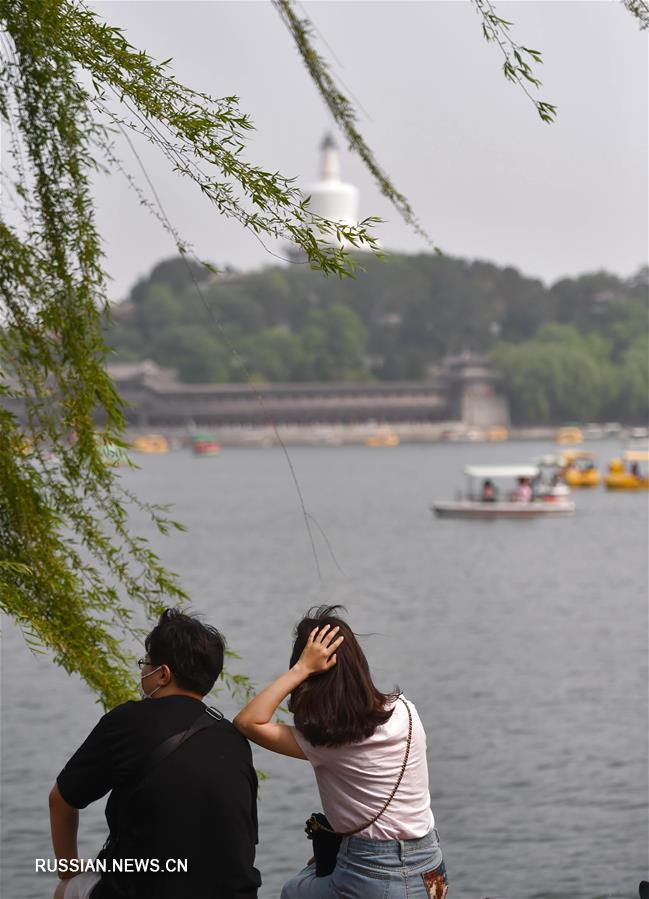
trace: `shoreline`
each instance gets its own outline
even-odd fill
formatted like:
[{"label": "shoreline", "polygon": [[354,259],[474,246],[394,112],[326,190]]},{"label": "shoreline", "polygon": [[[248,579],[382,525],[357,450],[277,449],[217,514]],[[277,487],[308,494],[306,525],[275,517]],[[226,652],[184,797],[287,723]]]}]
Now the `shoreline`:
[{"label": "shoreline", "polygon": [[[556,441],[559,426],[479,428],[468,426],[458,421],[437,422],[389,423],[370,421],[356,424],[296,425],[278,425],[277,430],[284,444],[294,446],[333,446],[366,445],[371,441],[370,445],[379,448],[393,447],[399,444],[462,443],[492,443],[510,441]],[[191,445],[192,432],[200,431],[222,446],[241,447],[268,447],[281,445],[273,426],[238,426],[205,427],[171,427],[154,429],[128,427],[125,434],[128,442],[156,433],[167,439],[171,449]],[[620,426],[591,424],[581,429],[582,440],[627,439],[640,429],[624,428]]]}]

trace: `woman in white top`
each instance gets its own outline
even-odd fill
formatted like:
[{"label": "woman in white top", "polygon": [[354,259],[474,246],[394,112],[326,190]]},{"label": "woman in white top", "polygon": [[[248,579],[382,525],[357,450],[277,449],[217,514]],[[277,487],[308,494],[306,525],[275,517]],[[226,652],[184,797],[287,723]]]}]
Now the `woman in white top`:
[{"label": "woman in white top", "polygon": [[[343,836],[333,873],[318,877],[313,862],[287,882],[282,891],[282,899],[338,897],[367,899],[445,899],[448,890],[445,868],[430,806],[425,733],[415,707],[399,693],[382,694],[373,683],[365,655],[349,625],[336,614],[340,606],[325,606],[311,612],[297,625],[289,670],[260,692],[234,719],[234,725],[248,738],[262,747],[294,758],[308,760],[314,769],[324,811],[331,828]],[[290,694],[289,707],[294,717],[294,727],[272,721],[277,708]]]}]

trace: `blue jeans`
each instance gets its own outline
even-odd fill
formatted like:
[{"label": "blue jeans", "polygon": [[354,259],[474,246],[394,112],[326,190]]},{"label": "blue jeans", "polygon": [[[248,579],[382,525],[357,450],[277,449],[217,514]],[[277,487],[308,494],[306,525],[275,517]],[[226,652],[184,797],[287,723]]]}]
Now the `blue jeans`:
[{"label": "blue jeans", "polygon": [[324,877],[315,877],[315,864],[308,866],[288,881],[282,889],[281,899],[332,899],[339,896],[348,899],[445,899],[447,892],[447,879],[437,832],[435,828],[424,837],[411,840],[376,841],[353,837],[343,838],[333,873]]}]

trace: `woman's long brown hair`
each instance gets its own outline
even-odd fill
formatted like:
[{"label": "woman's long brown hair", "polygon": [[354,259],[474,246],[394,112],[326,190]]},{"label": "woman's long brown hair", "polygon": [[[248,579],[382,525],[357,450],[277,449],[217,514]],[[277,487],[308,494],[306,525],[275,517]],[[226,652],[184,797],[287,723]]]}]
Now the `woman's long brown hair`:
[{"label": "woman's long brown hair", "polygon": [[297,662],[313,629],[327,625],[340,628],[339,634],[345,637],[336,652],[336,664],[326,672],[311,676],[292,692],[287,706],[293,714],[295,726],[311,744],[318,746],[337,746],[360,742],[373,734],[377,726],[387,723],[394,709],[389,707],[396,699],[399,693],[383,694],[374,686],[366,658],[355,635],[347,623],[336,614],[343,606],[333,605],[311,609],[295,628],[295,638],[290,663],[291,667]]}]

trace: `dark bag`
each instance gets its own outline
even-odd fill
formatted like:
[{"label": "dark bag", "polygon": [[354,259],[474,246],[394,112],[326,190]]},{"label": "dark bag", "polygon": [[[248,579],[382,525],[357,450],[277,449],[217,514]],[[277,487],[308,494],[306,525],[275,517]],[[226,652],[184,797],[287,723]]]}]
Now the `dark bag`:
[{"label": "dark bag", "polygon": [[144,773],[140,772],[131,784],[131,788],[121,803],[120,820],[118,824],[116,834],[109,834],[96,859],[106,862],[106,874],[101,876],[109,879],[111,888],[117,895],[126,899],[136,899],[128,885],[120,878],[111,873],[111,867],[113,860],[120,858],[119,849],[122,827],[125,811],[137,791],[145,784],[156,765],[173,752],[196,733],[214,724],[223,718],[222,713],[215,709],[205,706],[204,710],[187,730],[177,733],[166,739],[155,748],[149,758],[144,768]]},{"label": "dark bag", "polygon": [[343,836],[333,831],[327,818],[323,813],[313,813],[306,823],[305,829],[308,839],[312,839],[316,871],[316,877],[322,877],[332,873],[335,867],[338,853]]},{"label": "dark bag", "polygon": [[408,714],[409,724],[405,754],[401,770],[394,788],[382,807],[372,819],[351,831],[337,832],[332,829],[328,820],[323,813],[313,813],[306,823],[305,829],[308,839],[312,840],[316,871],[316,877],[325,877],[334,871],[341,842],[344,836],[351,836],[364,830],[377,821],[387,808],[397,791],[405,772],[410,750],[412,734],[412,716],[409,708],[405,700],[401,699],[405,706]]}]

